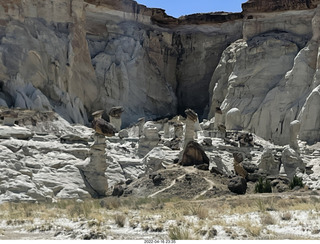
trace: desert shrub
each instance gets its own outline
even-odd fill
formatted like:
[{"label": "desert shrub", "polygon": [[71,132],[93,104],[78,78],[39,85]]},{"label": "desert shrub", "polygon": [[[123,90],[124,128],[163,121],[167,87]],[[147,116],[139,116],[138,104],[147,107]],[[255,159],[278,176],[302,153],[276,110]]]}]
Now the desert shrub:
[{"label": "desert shrub", "polygon": [[135,220],[130,220],[129,222],[129,226],[134,229],[138,227],[139,223],[139,221]]},{"label": "desert shrub", "polygon": [[247,233],[254,237],[255,237],[259,236],[262,230],[262,227],[258,225],[253,225],[249,224],[245,229],[246,229]]},{"label": "desert shrub", "polygon": [[302,187],[304,187],[304,185],[302,181],[302,178],[295,175],[290,183],[290,189],[292,189],[297,186]]},{"label": "desert shrub", "polygon": [[276,224],[276,220],[274,219],[270,213],[267,213],[263,214],[261,217],[260,215],[261,220],[261,224],[266,225],[272,225]]},{"label": "desert shrub", "polygon": [[172,240],[191,240],[191,237],[190,232],[186,229],[181,228],[183,227],[171,226],[169,229],[169,238]]},{"label": "desert shrub", "polygon": [[115,216],[114,214],[114,219],[116,224],[120,227],[124,227],[126,218],[126,216],[121,214],[116,214]]},{"label": "desert shrub", "polygon": [[258,183],[256,183],[255,188],[255,193],[271,193],[272,191],[271,185],[269,180],[262,181],[264,180],[261,178],[260,177]]},{"label": "desert shrub", "polygon": [[147,224],[143,223],[141,226],[142,230],[147,232],[150,228],[151,227]]},{"label": "desert shrub", "polygon": [[283,214],[282,212],[281,219],[283,220],[288,221],[292,219],[292,214],[289,212],[284,212]]}]

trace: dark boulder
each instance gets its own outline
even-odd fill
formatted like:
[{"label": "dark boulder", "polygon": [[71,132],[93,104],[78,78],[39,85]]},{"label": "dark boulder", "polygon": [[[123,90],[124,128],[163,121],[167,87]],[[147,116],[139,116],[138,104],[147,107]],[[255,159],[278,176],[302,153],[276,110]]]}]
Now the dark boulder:
[{"label": "dark boulder", "polygon": [[206,171],[209,170],[209,164],[202,164],[200,165],[196,165],[195,168],[197,168],[197,169]]},{"label": "dark boulder", "polygon": [[231,192],[238,194],[245,194],[247,189],[247,184],[246,180],[242,177],[241,177],[238,176],[233,178],[229,181],[228,188]]},{"label": "dark boulder", "polygon": [[219,175],[224,175],[224,172],[217,167],[213,167],[210,169],[210,173],[216,174]]},{"label": "dark boulder", "polygon": [[185,166],[189,166],[205,164],[209,165],[209,159],[202,148],[197,142],[191,141],[187,144],[183,154],[182,159],[180,162],[180,165]]},{"label": "dark boulder", "polygon": [[115,185],[113,189],[112,196],[114,196],[121,197],[119,196],[123,195],[124,191],[123,187],[120,185]]},{"label": "dark boulder", "polygon": [[157,186],[161,184],[163,180],[165,180],[164,176],[163,178],[162,176],[159,172],[158,174],[153,174],[149,175],[149,178],[152,179],[154,185]]},{"label": "dark boulder", "polygon": [[237,163],[241,163],[244,159],[243,154],[239,152],[235,152],[234,154],[233,152],[233,157],[235,162]]},{"label": "dark boulder", "polygon": [[242,164],[243,168],[249,173],[254,173],[258,171],[259,170],[258,166],[247,161],[243,161]]}]

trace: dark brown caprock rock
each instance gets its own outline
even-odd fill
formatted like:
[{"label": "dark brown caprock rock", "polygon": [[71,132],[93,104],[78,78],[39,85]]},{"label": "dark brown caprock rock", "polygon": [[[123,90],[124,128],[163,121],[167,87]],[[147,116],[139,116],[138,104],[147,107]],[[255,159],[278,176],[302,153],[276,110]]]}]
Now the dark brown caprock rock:
[{"label": "dark brown caprock rock", "polygon": [[187,109],[186,108],[185,113],[189,119],[195,122],[197,121],[198,117],[197,113],[196,113],[191,109]]},{"label": "dark brown caprock rock", "polygon": [[92,122],[92,126],[96,133],[106,136],[114,136],[116,132],[116,131],[115,127],[106,121],[102,118],[101,118],[103,111],[104,110],[100,110],[93,113],[91,114],[94,116],[94,120]]},{"label": "dark brown caprock rock", "polygon": [[244,178],[244,179],[246,178],[248,174],[246,170],[244,168],[242,164],[242,163],[244,159],[243,160],[243,155],[240,153],[233,153],[234,161],[234,169],[236,173],[236,174]]},{"label": "dark brown caprock rock", "polygon": [[124,111],[123,107],[119,106],[111,108],[111,109],[108,114],[109,116],[110,122],[115,128],[118,133],[121,129],[122,122],[121,117],[121,115]]},{"label": "dark brown caprock rock", "polygon": [[197,142],[191,141],[187,144],[183,154],[182,159],[180,162],[180,165],[185,166],[189,166],[205,164],[209,165],[209,159],[202,148]]},{"label": "dark brown caprock rock", "polygon": [[120,118],[122,113],[124,112],[124,110],[122,106],[119,106],[111,108],[111,110],[110,110],[108,115],[116,118]]}]

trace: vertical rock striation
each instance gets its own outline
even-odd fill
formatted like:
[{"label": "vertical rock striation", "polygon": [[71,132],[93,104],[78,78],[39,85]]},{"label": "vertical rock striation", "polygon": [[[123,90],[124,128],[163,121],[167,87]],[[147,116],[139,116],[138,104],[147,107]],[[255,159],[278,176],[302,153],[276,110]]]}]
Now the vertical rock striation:
[{"label": "vertical rock striation", "polygon": [[125,111],[121,116],[124,128],[144,116],[146,120],[183,114],[186,108],[191,108],[198,114],[200,119],[215,116],[215,107],[220,107],[224,114],[233,107],[240,110],[243,128],[282,145],[289,140],[289,122],[298,119],[301,123],[300,138],[311,143],[319,141],[320,112],[317,106],[319,99],[319,9],[317,0],[250,0],[243,4],[243,13],[211,13],[183,16],[177,19],[166,15],[164,10],[148,8],[131,0],[63,0],[51,1],[29,0],[9,0],[0,2],[0,106],[25,108],[43,111],[52,110],[57,112],[70,122],[88,124],[92,112],[101,109],[109,111],[113,106],[122,106]]}]

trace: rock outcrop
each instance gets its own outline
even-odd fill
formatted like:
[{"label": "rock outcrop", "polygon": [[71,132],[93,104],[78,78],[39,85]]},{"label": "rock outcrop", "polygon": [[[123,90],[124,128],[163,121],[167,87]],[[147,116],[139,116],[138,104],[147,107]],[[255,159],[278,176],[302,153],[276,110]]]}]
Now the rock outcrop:
[{"label": "rock outcrop", "polygon": [[238,176],[231,179],[228,184],[228,189],[232,192],[238,194],[245,194],[247,190],[247,183],[245,179],[245,178]]},{"label": "rock outcrop", "polygon": [[[319,110],[315,111],[313,104],[317,102],[317,87],[319,83],[317,78],[318,66],[319,14],[320,8],[315,8],[319,1],[309,1],[308,5],[306,1],[248,1],[244,6],[244,16],[243,37],[230,45],[224,52],[212,77],[210,86],[211,92],[211,106],[208,118],[214,116],[216,107],[220,107],[225,112],[235,107],[240,110],[243,128],[248,130],[268,140],[273,140],[276,144],[285,145],[289,140],[289,130],[291,122],[298,119],[301,123],[301,129],[299,133],[303,139],[311,143],[319,141],[318,130],[318,124]],[[314,110],[313,115],[307,118],[306,114],[309,109]]]},{"label": "rock outcrop", "polygon": [[[243,4],[243,13],[215,13],[197,14],[175,18],[168,16],[160,9],[150,9],[131,0],[85,0],[69,1],[9,0],[0,2],[0,106],[4,107],[56,112],[69,122],[88,125],[92,118],[92,112],[102,108],[106,111],[120,105],[124,110],[121,116],[121,125],[114,121],[118,130],[133,124],[143,116],[145,121],[182,114],[188,107],[197,113],[200,121],[206,117],[216,130],[220,130],[223,138],[229,129],[242,129],[280,145],[286,145],[290,139],[290,123],[298,119],[301,123],[298,138],[312,145],[320,140],[320,112],[318,106],[320,99],[319,65],[320,19],[320,0],[275,0],[269,1],[251,0]],[[143,156],[159,143],[155,139],[152,144],[145,143],[146,151],[140,154]],[[180,143],[177,139],[170,146],[179,150]],[[126,132],[122,132],[120,137],[127,138]],[[234,108],[239,109],[233,114],[229,112]]]},{"label": "rock outcrop", "polygon": [[178,163],[181,164],[183,166],[188,166],[201,165],[206,164],[204,165],[209,165],[209,159],[208,157],[202,148],[197,142],[191,141],[186,145],[186,146],[183,152],[182,158],[180,162]]}]

